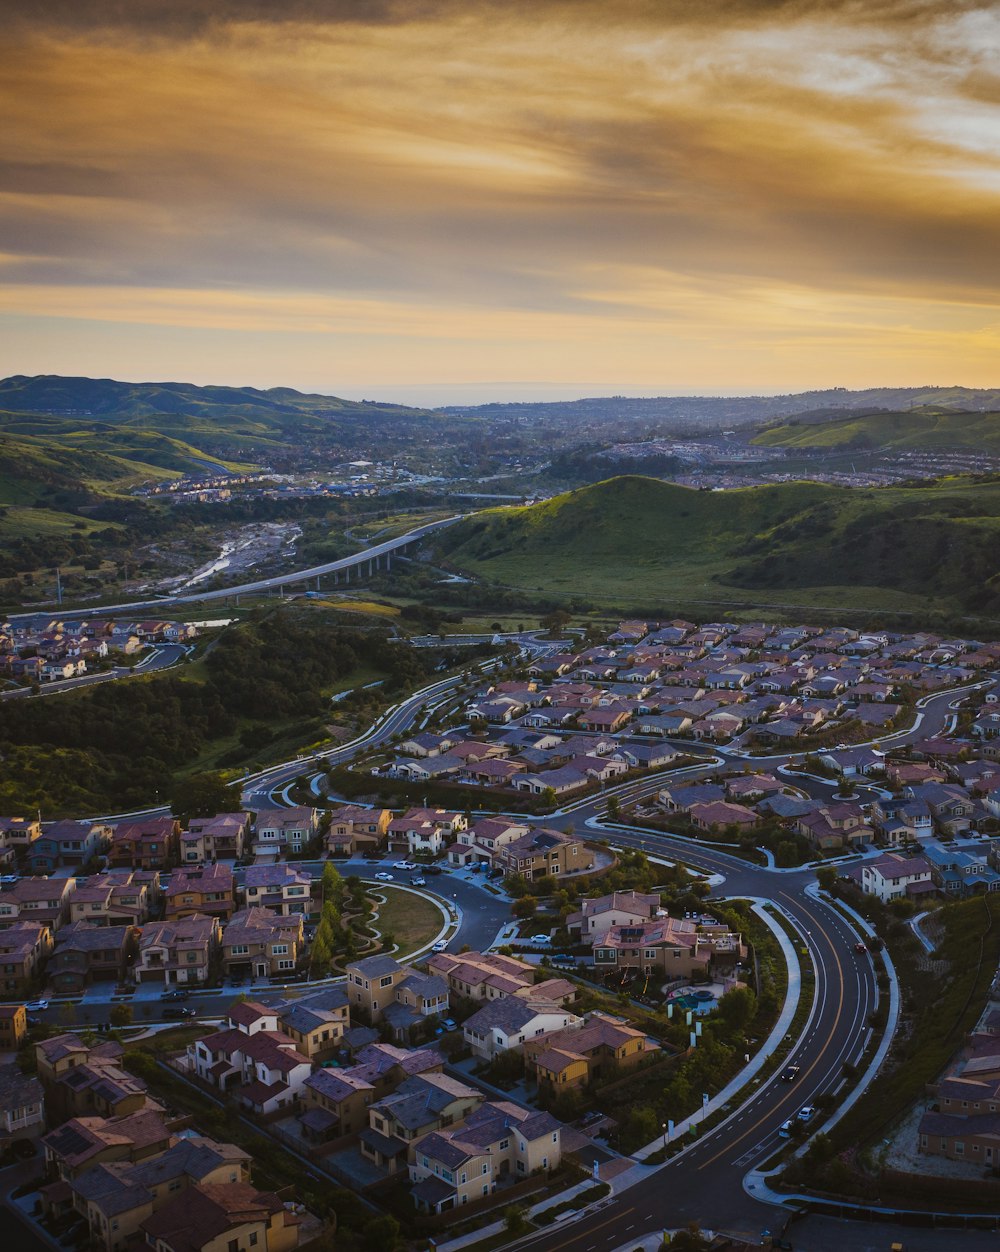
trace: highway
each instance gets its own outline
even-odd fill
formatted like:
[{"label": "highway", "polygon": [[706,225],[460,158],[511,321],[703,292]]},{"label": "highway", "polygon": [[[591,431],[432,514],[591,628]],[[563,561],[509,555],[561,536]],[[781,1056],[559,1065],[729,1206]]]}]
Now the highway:
[{"label": "highway", "polygon": [[[160,596],[145,600],[109,605],[59,609],[58,615],[62,617],[82,618],[97,615],[102,616],[151,610],[162,613],[177,605],[227,599],[241,595],[266,592],[288,585],[306,582],[330,574],[349,573],[353,569],[376,563],[422,539],[433,532],[462,520],[464,514],[425,524],[401,535],[335,561],[292,572],[211,591],[200,591],[187,594]],[[37,611],[9,614],[10,620],[17,621],[40,616]]]}]

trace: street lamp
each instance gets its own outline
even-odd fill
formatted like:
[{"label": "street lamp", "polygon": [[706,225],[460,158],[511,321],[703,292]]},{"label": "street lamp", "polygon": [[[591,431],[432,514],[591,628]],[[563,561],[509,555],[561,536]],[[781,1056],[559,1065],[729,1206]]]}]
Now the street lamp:
[{"label": "street lamp", "polygon": [[663,1148],[665,1151],[667,1144],[667,1136],[668,1126],[667,1122],[662,1122],[663,1142]]}]

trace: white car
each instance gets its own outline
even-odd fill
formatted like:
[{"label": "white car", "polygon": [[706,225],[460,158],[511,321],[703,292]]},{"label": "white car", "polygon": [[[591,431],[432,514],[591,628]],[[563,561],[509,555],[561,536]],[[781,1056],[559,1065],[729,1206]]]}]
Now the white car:
[{"label": "white car", "polygon": [[551,943],[551,935],[547,934],[538,934],[531,937],[530,942],[536,944],[547,944]]},{"label": "white car", "polygon": [[49,1009],[49,1001],[45,998],[24,1003],[24,1007],[27,1012],[39,1012]]},{"label": "white car", "polygon": [[795,1119],[787,1119],[780,1127],[778,1133],[780,1137],[787,1138],[791,1138],[795,1123]]},{"label": "white car", "polygon": [[811,1105],[806,1105],[801,1108],[797,1115],[798,1119],[803,1122],[809,1122],[815,1115],[816,1111],[816,1107]]},{"label": "white car", "polygon": [[375,879],[379,881],[388,882],[394,881],[394,876],[390,873],[382,871],[384,872],[379,872],[374,875]]},{"label": "white car", "polygon": [[437,952],[441,952],[446,950],[448,945],[448,940],[437,940],[432,946],[432,951]]},{"label": "white car", "polygon": [[405,871],[411,871],[417,869],[416,865],[405,860],[393,864],[392,868],[396,870]]}]

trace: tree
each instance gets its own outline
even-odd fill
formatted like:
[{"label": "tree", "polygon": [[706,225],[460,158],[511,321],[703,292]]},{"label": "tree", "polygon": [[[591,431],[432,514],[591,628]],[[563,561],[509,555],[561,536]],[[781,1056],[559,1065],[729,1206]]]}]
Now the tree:
[{"label": "tree", "polygon": [[229,783],[223,774],[218,772],[205,772],[192,775],[178,783],[175,788],[171,806],[172,813],[183,821],[193,817],[209,817],[219,813],[240,811],[242,804],[241,789],[237,783]]},{"label": "tree", "polygon": [[742,1031],[754,1017],[757,1009],[756,996],[750,988],[743,986],[736,986],[725,993],[719,1001],[716,1016],[732,1031]]},{"label": "tree", "polygon": [[607,816],[609,821],[616,822],[620,819],[620,805],[617,796],[613,795],[608,797],[607,808]]},{"label": "tree", "polygon": [[512,913],[514,917],[521,919],[531,918],[535,915],[537,906],[534,897],[530,896],[524,896],[512,904]]},{"label": "tree", "polygon": [[131,1006],[127,1004],[116,1004],[111,1007],[109,1018],[112,1027],[119,1028],[126,1027],[132,1024],[133,1014]]},{"label": "tree", "polygon": [[519,1205],[512,1205],[504,1210],[504,1225],[506,1232],[514,1238],[518,1238],[530,1229],[529,1223],[526,1217],[524,1207]]},{"label": "tree", "polygon": [[564,609],[555,609],[548,613],[539,620],[542,628],[547,630],[553,636],[562,632],[571,619],[571,614]]},{"label": "tree", "polygon": [[828,892],[833,892],[836,886],[838,877],[836,868],[832,866],[822,866],[816,869],[816,877],[820,888]]},{"label": "tree", "polygon": [[374,1218],[365,1224],[362,1234],[364,1249],[368,1252],[395,1252],[401,1245],[399,1222],[391,1216],[386,1215]]}]

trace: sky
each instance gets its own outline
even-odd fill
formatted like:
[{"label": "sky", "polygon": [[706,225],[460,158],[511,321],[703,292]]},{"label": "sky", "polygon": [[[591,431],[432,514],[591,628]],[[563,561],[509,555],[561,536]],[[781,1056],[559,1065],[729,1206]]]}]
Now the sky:
[{"label": "sky", "polygon": [[40,0],[6,7],[0,101],[0,375],[48,373],[269,386],[430,405],[603,394],[774,394],[827,386],[1000,385],[1000,7],[954,0],[284,0]]}]

